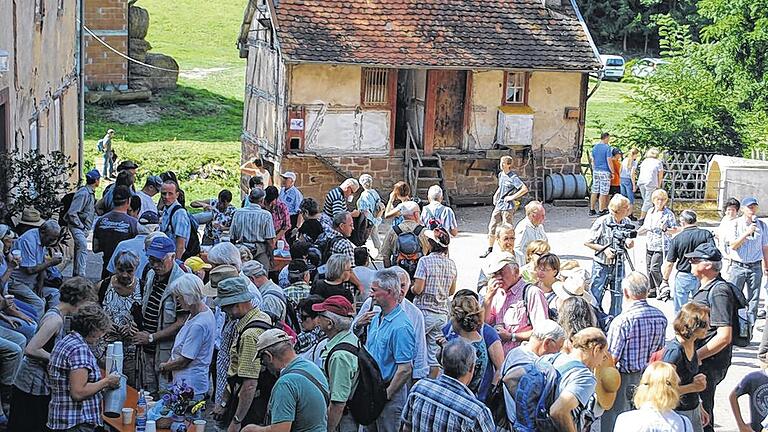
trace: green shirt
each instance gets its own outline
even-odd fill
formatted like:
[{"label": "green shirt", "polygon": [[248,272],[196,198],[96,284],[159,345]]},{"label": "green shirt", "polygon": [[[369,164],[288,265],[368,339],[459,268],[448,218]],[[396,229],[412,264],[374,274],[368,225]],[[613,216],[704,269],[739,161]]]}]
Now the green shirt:
[{"label": "green shirt", "polygon": [[330,400],[333,402],[346,402],[350,400],[356,387],[358,379],[358,360],[356,356],[349,352],[340,350],[334,353],[333,357],[327,363],[327,357],[331,350],[338,344],[343,342],[358,346],[358,339],[352,331],[346,331],[338,334],[328,341],[321,355],[321,357],[328,373],[330,386]]},{"label": "green shirt", "polygon": [[296,357],[288,366],[283,369],[280,376],[273,389],[269,403],[270,421],[271,425],[292,421],[291,432],[327,432],[327,407],[323,394],[314,383],[304,376],[290,371],[303,370],[315,378],[323,387],[326,392],[328,391],[328,383],[323,373],[317,365],[301,357]]}]

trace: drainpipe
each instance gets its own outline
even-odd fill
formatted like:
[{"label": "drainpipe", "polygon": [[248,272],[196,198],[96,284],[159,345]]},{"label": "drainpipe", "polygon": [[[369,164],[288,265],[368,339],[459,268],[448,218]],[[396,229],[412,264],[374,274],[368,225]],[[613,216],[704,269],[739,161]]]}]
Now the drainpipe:
[{"label": "drainpipe", "polygon": [[84,94],[85,89],[84,82],[84,74],[83,70],[84,66],[84,0],[79,0],[78,5],[78,18],[79,24],[77,41],[79,46],[78,50],[79,54],[77,59],[78,79],[78,138],[79,142],[78,155],[78,184],[82,184],[82,175],[84,160],[84,132],[85,122],[84,107],[85,109]]}]

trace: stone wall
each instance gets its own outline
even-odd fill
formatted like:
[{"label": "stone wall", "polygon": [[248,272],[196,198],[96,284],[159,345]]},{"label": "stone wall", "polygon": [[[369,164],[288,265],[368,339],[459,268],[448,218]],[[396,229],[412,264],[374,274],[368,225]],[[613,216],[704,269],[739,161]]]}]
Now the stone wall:
[{"label": "stone wall", "polygon": [[128,13],[129,27],[129,51],[132,58],[151,66],[162,68],[167,70],[157,69],[133,62],[129,66],[129,88],[140,90],[175,89],[179,72],[179,64],[171,57],[160,53],[148,52],[152,48],[150,43],[145,40],[150,22],[149,13],[145,9],[135,6],[131,6]]},{"label": "stone wall", "polygon": [[[125,90],[128,86],[128,61],[104,46],[92,36],[86,32],[84,38],[85,52],[84,65],[85,85],[91,90]],[[86,26],[101,39],[121,53],[128,55],[128,13],[127,0],[85,0],[84,21]]]}]

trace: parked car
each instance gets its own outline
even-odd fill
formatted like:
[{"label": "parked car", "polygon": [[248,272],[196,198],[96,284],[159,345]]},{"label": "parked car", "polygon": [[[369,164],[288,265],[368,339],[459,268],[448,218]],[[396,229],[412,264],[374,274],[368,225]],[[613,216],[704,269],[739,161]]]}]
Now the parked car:
[{"label": "parked car", "polygon": [[659,58],[643,58],[635,63],[631,71],[632,76],[639,78],[646,78],[656,73],[659,67],[663,67],[663,65],[670,63]]},{"label": "parked car", "polygon": [[616,55],[599,55],[604,68],[600,72],[600,78],[604,80],[612,80],[619,81],[623,78],[625,71],[625,61],[623,57]]}]

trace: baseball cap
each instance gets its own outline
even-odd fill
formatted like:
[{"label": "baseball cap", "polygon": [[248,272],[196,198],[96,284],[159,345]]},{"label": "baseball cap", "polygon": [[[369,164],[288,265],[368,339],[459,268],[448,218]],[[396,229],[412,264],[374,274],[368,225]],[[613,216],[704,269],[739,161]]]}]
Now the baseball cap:
[{"label": "baseball cap", "polygon": [[200,257],[196,256],[192,256],[185,260],[184,264],[193,271],[197,272],[201,270],[208,270],[212,268],[212,266],[204,261]]},{"label": "baseball cap", "polygon": [[261,353],[266,349],[283,342],[287,342],[291,343],[292,341],[289,335],[284,331],[280,329],[268,329],[261,334],[258,339],[256,345],[256,355],[254,360],[258,359]]},{"label": "baseball cap", "polygon": [[698,246],[694,251],[687,254],[685,254],[685,258],[695,258],[702,259],[708,261],[722,261],[722,256],[719,250],[713,245],[709,243],[703,243]]},{"label": "baseball cap", "polygon": [[295,173],[290,171],[280,174],[282,178],[289,178],[295,181],[297,177]]},{"label": "baseball cap", "polygon": [[509,264],[518,264],[514,255],[508,252],[497,252],[488,256],[485,261],[484,266],[484,272],[487,276],[491,276],[499,271],[505,266]]},{"label": "baseball cap", "polygon": [[158,213],[153,211],[146,211],[142,213],[139,219],[139,223],[143,225],[154,224],[160,224],[160,219]]},{"label": "baseball cap", "polygon": [[743,207],[747,207],[753,205],[758,205],[758,202],[756,198],[752,197],[747,197],[742,200],[741,205]]},{"label": "baseball cap", "polygon": [[250,302],[255,295],[248,290],[248,282],[245,278],[239,277],[232,277],[219,282],[217,288],[217,295],[214,304],[220,307],[246,302]]},{"label": "baseball cap", "polygon": [[92,181],[95,180],[100,179],[101,175],[98,169],[93,169],[89,171],[85,174],[85,175],[87,179]]},{"label": "baseball cap", "polygon": [[167,237],[157,237],[152,240],[146,252],[147,256],[152,257],[159,259],[164,259],[168,254],[176,252],[176,246],[174,242]]},{"label": "baseball cap", "polygon": [[322,312],[327,311],[339,315],[347,317],[352,317],[356,314],[353,305],[345,297],[338,295],[327,297],[322,303],[319,303],[312,305],[312,310],[316,312]]},{"label": "baseball cap", "polygon": [[619,154],[623,154],[622,150],[620,148],[614,147],[612,150],[612,155],[614,156]]},{"label": "baseball cap", "polygon": [[250,191],[249,198],[250,202],[257,202],[263,199],[266,195],[264,190],[260,188],[255,188]]},{"label": "baseball cap", "polygon": [[132,195],[130,190],[127,186],[121,185],[114,188],[113,197],[113,201],[118,202],[124,202],[130,199]]},{"label": "baseball cap", "polygon": [[159,190],[162,187],[163,181],[161,177],[156,175],[152,175],[147,178],[146,183],[146,184],[154,187]]}]

